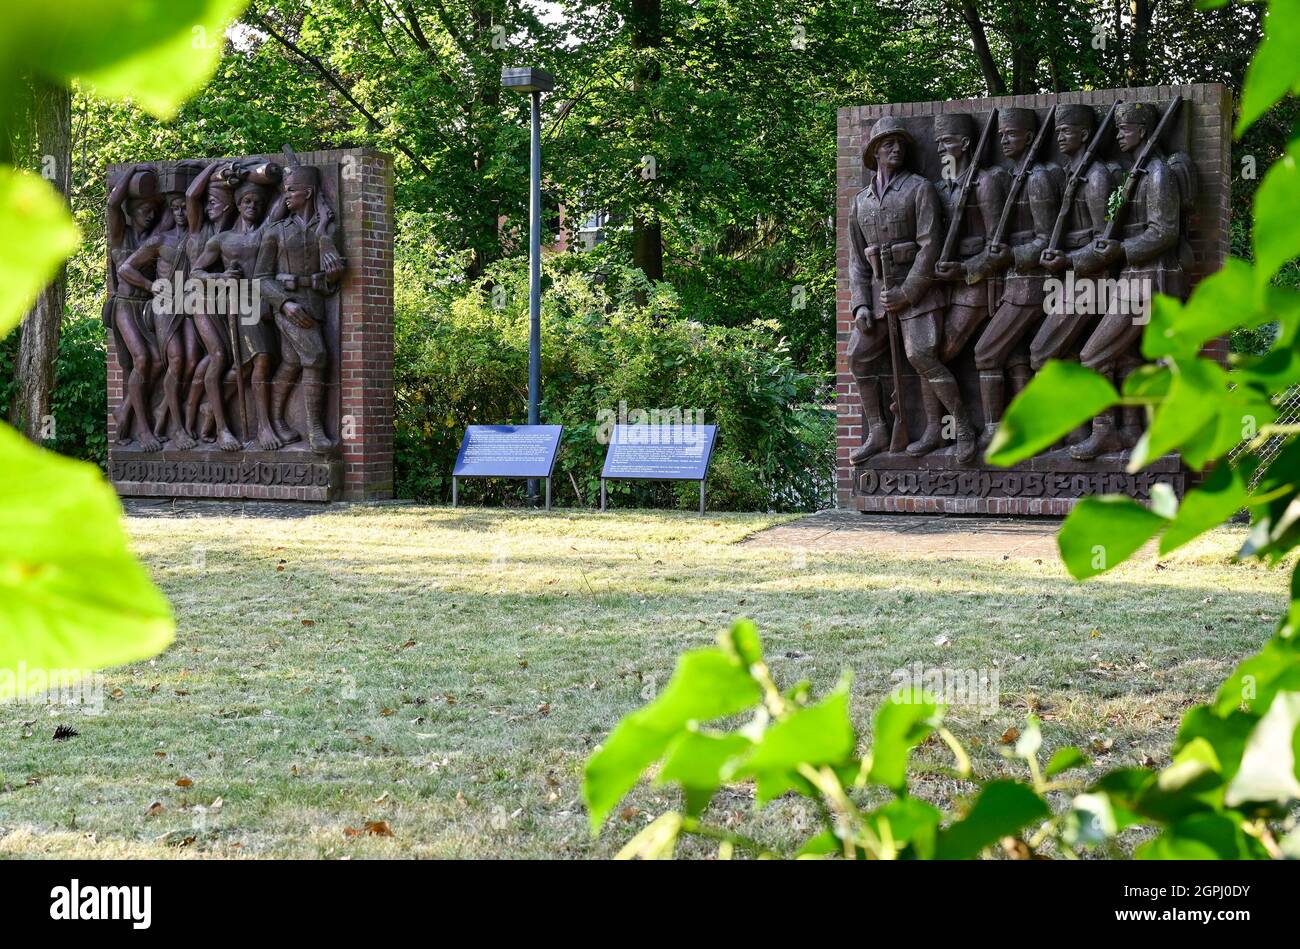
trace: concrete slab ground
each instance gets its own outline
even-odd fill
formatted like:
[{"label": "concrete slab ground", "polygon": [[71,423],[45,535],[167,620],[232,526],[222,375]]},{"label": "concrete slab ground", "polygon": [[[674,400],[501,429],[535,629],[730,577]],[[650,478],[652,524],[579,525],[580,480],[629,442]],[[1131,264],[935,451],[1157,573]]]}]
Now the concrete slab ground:
[{"label": "concrete slab ground", "polygon": [[800,520],[761,531],[741,542],[745,546],[806,549],[830,552],[876,552],[922,556],[927,554],[995,558],[1053,558],[1057,557],[1056,536],[1062,520],[1052,518],[1020,519],[1016,520],[943,515],[868,514],[843,510],[826,510]]}]

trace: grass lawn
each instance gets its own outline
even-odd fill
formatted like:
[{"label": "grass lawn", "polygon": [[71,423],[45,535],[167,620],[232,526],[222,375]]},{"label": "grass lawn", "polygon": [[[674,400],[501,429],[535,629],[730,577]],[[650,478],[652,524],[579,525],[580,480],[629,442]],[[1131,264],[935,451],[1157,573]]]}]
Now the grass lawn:
[{"label": "grass lawn", "polygon": [[[955,729],[984,775],[1007,770],[998,738],[1032,709],[1043,719],[1045,757],[1063,743],[1091,747],[1101,766],[1164,761],[1179,717],[1190,704],[1206,700],[1234,663],[1268,637],[1285,600],[1285,574],[1229,561],[1244,532],[1224,528],[1158,564],[1150,555],[1086,585],[1073,583],[1055,560],[847,554],[737,546],[738,541],[783,517],[618,511],[610,514],[355,506],[309,517],[133,517],[128,530],[178,615],[178,641],[158,659],[107,673],[105,714],[0,705],[0,855],[88,857],[607,856],[677,797],[671,790],[641,787],[600,838],[592,840],[578,795],[582,762],[619,719],[665,683],[680,651],[711,642],[718,630],[740,615],[756,619],[779,683],[810,679],[819,692],[851,669],[856,717],[863,723],[892,686],[890,671],[913,665],[998,671],[1001,702],[985,714],[967,706],[951,712]],[[748,829],[773,842],[790,841],[812,817],[803,801],[788,798],[766,808]],[[947,801],[964,789],[942,770],[950,759],[937,743],[918,754],[918,794]],[[710,815],[717,822],[748,822],[752,799],[735,791],[717,799]],[[56,725],[67,722],[80,732],[69,741],[51,741]],[[346,832],[382,820],[393,836]]]}]

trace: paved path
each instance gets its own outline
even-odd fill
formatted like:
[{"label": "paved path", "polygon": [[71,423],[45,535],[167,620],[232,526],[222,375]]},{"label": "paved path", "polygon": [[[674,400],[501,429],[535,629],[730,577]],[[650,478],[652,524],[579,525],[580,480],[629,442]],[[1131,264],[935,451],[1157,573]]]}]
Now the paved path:
[{"label": "paved path", "polygon": [[829,510],[757,533],[742,542],[747,546],[791,548],[826,551],[878,551],[898,554],[991,557],[1055,558],[1057,554],[1055,539],[1061,520],[1042,518],[1013,520],[935,515],[867,514],[843,510]]}]

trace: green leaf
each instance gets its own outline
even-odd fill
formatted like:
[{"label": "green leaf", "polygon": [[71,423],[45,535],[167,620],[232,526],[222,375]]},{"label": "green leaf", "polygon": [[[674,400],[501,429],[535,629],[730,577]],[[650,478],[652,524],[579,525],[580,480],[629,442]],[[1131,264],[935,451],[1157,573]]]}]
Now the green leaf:
[{"label": "green leaf", "polygon": [[1239,707],[1259,715],[1265,714],[1277,694],[1284,691],[1300,691],[1300,643],[1275,636],[1266,643],[1259,652],[1242,661],[1220,688],[1213,705],[1216,714],[1226,716]]},{"label": "green leaf", "polygon": [[1300,0],[1271,0],[1264,24],[1264,38],[1247,70],[1235,134],[1239,137],[1261,116],[1297,85],[1300,74]]},{"label": "green leaf", "polygon": [[1273,802],[1284,806],[1300,798],[1300,781],[1297,777],[1295,747],[1297,728],[1300,723],[1300,691],[1278,691],[1266,712],[1253,729],[1246,743],[1240,765],[1226,792],[1225,803],[1229,808],[1248,802]]},{"label": "green leaf", "polygon": [[712,734],[688,729],[672,742],[666,754],[663,765],[656,779],[657,784],[675,782],[681,785],[687,800],[687,813],[693,816],[700,814],[723,782],[723,769],[730,761],[743,755],[753,744],[749,739],[739,734]]},{"label": "green leaf", "polygon": [[890,841],[899,854],[919,859],[933,859],[938,831],[942,818],[942,812],[934,806],[915,797],[904,797],[894,799],[876,810],[864,816],[864,820],[874,835],[883,842]]},{"label": "green leaf", "polygon": [[92,670],[141,660],[157,654],[172,641],[175,629],[169,604],[131,554],[121,524],[122,511],[118,498],[95,467],[34,447],[10,427],[0,424],[0,557],[0,703],[14,696],[20,668],[46,676]]},{"label": "green leaf", "polygon": [[873,740],[868,780],[888,787],[899,794],[905,793],[907,786],[907,763],[912,749],[927,738],[937,728],[943,717],[943,707],[934,702],[918,688],[896,690],[881,706],[875,716]]},{"label": "green leaf", "polygon": [[936,859],[971,859],[978,856],[982,850],[996,843],[1003,837],[1015,834],[1032,822],[1050,817],[1050,811],[1046,803],[1030,788],[1017,782],[1006,780],[994,780],[985,785],[967,816],[939,833],[936,850]]},{"label": "green leaf", "polygon": [[1180,449],[1184,461],[1194,469],[1200,469],[1211,462],[1221,459],[1245,439],[1254,437],[1263,426],[1274,421],[1278,412],[1270,402],[1254,394],[1248,386],[1239,385],[1223,396],[1216,420],[1207,425],[1192,437],[1184,441]]},{"label": "green leaf", "polygon": [[1250,841],[1241,829],[1238,821],[1225,814],[1208,812],[1193,815],[1173,823],[1159,837],[1138,847],[1134,853],[1135,859],[1158,860],[1252,859],[1263,856],[1262,848]]},{"label": "green leaf", "polygon": [[1083,497],[1075,506],[1058,533],[1058,545],[1062,559],[1071,575],[1080,580],[1100,574],[1121,563],[1147,543],[1168,521],[1130,498],[1118,495]]},{"label": "green leaf", "polygon": [[1208,705],[1200,705],[1188,710],[1184,716],[1172,749],[1175,755],[1196,739],[1204,740],[1213,750],[1219,764],[1219,770],[1226,780],[1231,780],[1238,770],[1247,740],[1260,716],[1234,709],[1221,716]]},{"label": "green leaf", "polygon": [[586,765],[583,789],[593,831],[597,830],[607,814],[637,781],[645,769],[662,755],[675,737],[694,721],[702,722],[737,713],[755,704],[761,697],[760,687],[749,674],[747,666],[733,653],[716,647],[687,652],[680,657],[674,675],[662,693],[651,703],[621,720],[604,744],[593,753]]},{"label": "green leaf", "polygon": [[1220,525],[1247,504],[1247,492],[1237,472],[1226,463],[1216,468],[1201,486],[1187,493],[1173,520],[1160,540],[1159,553],[1164,555],[1182,546],[1209,530]]},{"label": "green leaf", "polygon": [[79,247],[80,234],[62,197],[48,182],[34,175],[0,165],[0,287],[4,288],[0,298],[0,337],[4,336],[19,323],[41,289],[49,283],[64,260]]},{"label": "green leaf", "polygon": [[211,78],[224,48],[224,29],[242,13],[249,0],[132,0],[128,3],[105,0],[61,0],[56,4],[12,6],[6,13],[6,35],[0,49],[11,68],[27,68],[66,84],[77,78],[89,84],[104,98],[129,99],[158,118],[171,118],[182,103]]},{"label": "green leaf", "polygon": [[1089,759],[1076,747],[1068,746],[1062,748],[1055,752],[1044,769],[1044,777],[1051,777],[1077,767],[1084,767],[1089,763]]},{"label": "green leaf", "polygon": [[797,709],[773,724],[765,731],[748,756],[736,763],[734,777],[756,777],[758,786],[757,803],[761,805],[790,789],[804,789],[807,781],[798,774],[799,765],[842,765],[853,756],[857,741],[849,711],[848,679],[820,703]]},{"label": "green leaf", "polygon": [[1295,159],[1300,151],[1300,144],[1292,143],[1282,157],[1272,165],[1259,186],[1253,201],[1254,220],[1252,233],[1256,266],[1255,283],[1261,286],[1267,285],[1280,268],[1300,253],[1300,228],[1296,228],[1296,215],[1300,205],[1300,170]]},{"label": "green leaf", "polygon": [[1119,395],[1108,380],[1074,362],[1050,360],[1031,380],[1007,409],[986,454],[986,461],[993,465],[1010,466],[1035,455],[1116,402]]},{"label": "green leaf", "polygon": [[1219,337],[1240,326],[1250,328],[1269,322],[1273,317],[1267,310],[1253,305],[1256,273],[1250,263],[1229,256],[1222,269],[1201,281],[1185,304],[1166,295],[1156,295],[1153,300],[1151,318],[1142,337],[1142,355],[1153,361],[1168,356],[1190,359],[1197,356],[1204,344]]},{"label": "green leaf", "polygon": [[797,857],[815,857],[843,853],[843,841],[831,830],[825,830],[806,841],[796,854]]},{"label": "green leaf", "polygon": [[1219,365],[1209,360],[1196,358],[1185,359],[1175,358],[1170,361],[1172,376],[1168,394],[1158,407],[1154,419],[1133,450],[1128,466],[1129,472],[1136,472],[1151,461],[1175,449],[1217,419],[1220,408],[1227,400],[1227,375]]}]

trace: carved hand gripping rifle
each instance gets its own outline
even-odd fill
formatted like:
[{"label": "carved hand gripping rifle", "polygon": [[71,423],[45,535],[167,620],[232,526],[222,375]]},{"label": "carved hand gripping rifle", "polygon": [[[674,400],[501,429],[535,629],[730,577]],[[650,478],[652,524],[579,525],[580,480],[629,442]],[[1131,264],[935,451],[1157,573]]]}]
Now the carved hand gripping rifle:
[{"label": "carved hand gripping rifle", "polygon": [[[1004,205],[997,225],[986,246],[997,246],[1003,243],[1010,216],[1018,201],[1020,194],[1026,185],[1031,166],[1040,152],[1048,131],[1053,124],[1051,115],[1043,122],[1031,144],[1027,150],[1010,184]],[[968,284],[978,283],[983,277],[978,274],[972,274],[967,277]]]},{"label": "carved hand gripping rifle", "polygon": [[[894,387],[894,419],[891,433],[890,452],[901,452],[910,441],[906,420],[906,412],[901,381],[902,377],[901,362],[903,354],[899,316],[886,308],[886,316],[889,334],[891,365]],[[894,288],[895,284],[893,272],[894,265],[892,244],[882,243],[879,250],[880,258],[882,288],[886,291]]]},{"label": "carved hand gripping rifle", "polygon": [[1146,138],[1137,154],[1124,184],[1120,203],[1108,221],[1105,229],[1098,241],[1098,250],[1104,243],[1114,239],[1123,213],[1135,197],[1141,177],[1145,174],[1152,150],[1156,147],[1182,102],[1182,95],[1176,95],[1172,100],[1151,134]]},{"label": "carved hand gripping rifle", "polygon": [[1115,101],[1111,106],[1102,121],[1088,141],[1078,163],[1067,178],[1063,190],[1060,208],[1046,250],[1059,250],[1065,226],[1070,214],[1076,194],[1088,170],[1094,161],[1102,140],[1112,121],[1119,102]]},{"label": "carved hand gripping rifle", "polygon": [[994,108],[985,123],[975,148],[970,157],[970,162],[959,192],[939,259],[940,262],[951,262],[954,258],[961,225],[976,178],[979,172],[989,136],[998,114],[998,109]]}]

